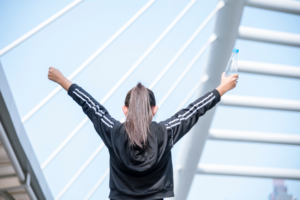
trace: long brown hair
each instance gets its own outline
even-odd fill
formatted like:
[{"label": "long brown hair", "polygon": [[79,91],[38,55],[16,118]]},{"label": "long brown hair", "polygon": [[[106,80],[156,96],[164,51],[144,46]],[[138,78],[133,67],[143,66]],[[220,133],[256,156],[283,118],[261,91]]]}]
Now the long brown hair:
[{"label": "long brown hair", "polygon": [[151,90],[145,87],[140,83],[139,83],[127,93],[125,100],[125,106],[128,107],[128,110],[125,123],[125,128],[128,134],[130,142],[130,146],[138,146],[142,148],[146,146],[148,133],[150,133],[149,127],[153,117],[152,107],[156,105],[154,94]]}]

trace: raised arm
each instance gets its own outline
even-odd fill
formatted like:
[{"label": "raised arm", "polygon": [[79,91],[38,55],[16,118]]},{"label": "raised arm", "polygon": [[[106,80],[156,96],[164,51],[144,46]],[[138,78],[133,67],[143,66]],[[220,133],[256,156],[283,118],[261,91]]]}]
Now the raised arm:
[{"label": "raised arm", "polygon": [[203,116],[206,112],[212,108],[220,101],[222,96],[228,91],[236,87],[238,77],[237,73],[226,78],[224,72],[222,75],[221,84],[217,88],[212,90],[213,91],[208,92],[201,97],[196,100],[187,107],[175,113],[172,117],[160,122],[162,124],[166,127],[168,134],[169,142],[168,140],[170,149],[172,148],[174,144],[180,140],[198,121],[199,117]]},{"label": "raised arm", "polygon": [[69,96],[71,96],[76,103],[81,106],[83,111],[92,122],[96,131],[100,136],[107,147],[111,147],[111,133],[113,127],[117,121],[111,117],[105,107],[98,102],[86,91],[82,88],[76,84],[71,82],[65,77],[63,75],[58,69],[51,67],[49,69],[48,78],[53,81],[59,84],[67,91]]}]

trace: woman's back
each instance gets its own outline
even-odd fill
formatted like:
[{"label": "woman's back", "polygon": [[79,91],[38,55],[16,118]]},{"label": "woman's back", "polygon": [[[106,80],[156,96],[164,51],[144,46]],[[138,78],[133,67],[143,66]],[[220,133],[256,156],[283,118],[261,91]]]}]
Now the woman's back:
[{"label": "woman's back", "polygon": [[129,138],[123,123],[122,124],[117,122],[112,131],[112,137],[114,138],[111,143],[111,148],[109,149],[110,155],[110,187],[111,191],[110,196],[113,199],[154,199],[174,196],[173,191],[173,172],[170,148],[172,147],[168,141],[167,132],[165,126],[161,123],[152,122],[149,127],[151,134],[148,135],[146,148],[142,148],[138,146],[130,146]]}]

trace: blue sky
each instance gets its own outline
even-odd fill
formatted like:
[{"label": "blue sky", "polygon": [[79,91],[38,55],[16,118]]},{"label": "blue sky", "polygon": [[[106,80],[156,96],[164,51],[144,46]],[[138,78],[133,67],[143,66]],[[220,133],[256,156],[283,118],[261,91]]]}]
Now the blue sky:
[{"label": "blue sky", "polygon": [[[0,57],[21,117],[25,115],[50,92],[58,85],[47,79],[48,67],[53,66],[60,69],[64,75],[68,76],[78,67],[145,4],[146,0],[119,1],[85,0],[75,8],[5,55]],[[73,81],[82,87],[100,101],[128,69],[132,66],[190,1],[184,0],[157,0],[148,10],[83,71]],[[121,108],[127,91],[140,81],[148,87],[186,41],[214,8],[217,1],[198,0],[190,10],[129,78],[104,105],[113,117],[120,120],[123,116]],[[61,91],[24,125],[40,164],[42,163],[85,117],[81,109],[65,92]],[[207,141],[200,162],[201,163],[300,169],[300,147],[296,146],[213,141]],[[300,134],[300,112],[295,112],[218,106],[212,124],[212,128],[272,132],[277,133]],[[73,1],[69,0],[39,1],[35,0],[19,1],[0,1],[0,50]],[[271,179],[246,178],[242,177],[196,175],[188,199],[233,200],[266,200],[273,189]],[[79,132],[69,144],[43,172],[55,197],[100,144],[101,140],[94,130],[92,123],[88,122]],[[243,73],[240,73],[238,87],[227,94],[300,100],[300,80]],[[235,48],[240,48],[239,59],[253,61],[300,66],[300,48],[240,40],[236,40]],[[300,34],[300,16],[245,7],[241,22],[243,26],[253,27]],[[178,60],[154,89],[157,101],[159,101],[207,40],[213,30],[214,20],[212,20]],[[83,199],[109,166],[108,151],[104,149],[71,187],[62,199]],[[157,120],[162,120],[171,115],[201,77],[207,55],[206,51],[200,58],[158,113]],[[105,199],[109,194],[107,178],[91,199]],[[286,180],[289,192],[300,199],[300,181]],[[174,166],[181,145],[180,141],[172,153]],[[191,101],[197,97],[193,96]]]}]

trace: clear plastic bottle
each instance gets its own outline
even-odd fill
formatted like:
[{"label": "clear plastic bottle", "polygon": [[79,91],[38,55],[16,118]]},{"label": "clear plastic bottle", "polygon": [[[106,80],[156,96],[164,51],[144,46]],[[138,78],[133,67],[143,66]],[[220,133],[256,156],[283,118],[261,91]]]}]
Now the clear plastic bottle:
[{"label": "clear plastic bottle", "polygon": [[225,77],[227,77],[233,74],[236,74],[238,72],[237,69],[237,55],[239,51],[238,49],[233,49],[233,51],[227,66],[225,72]]}]

